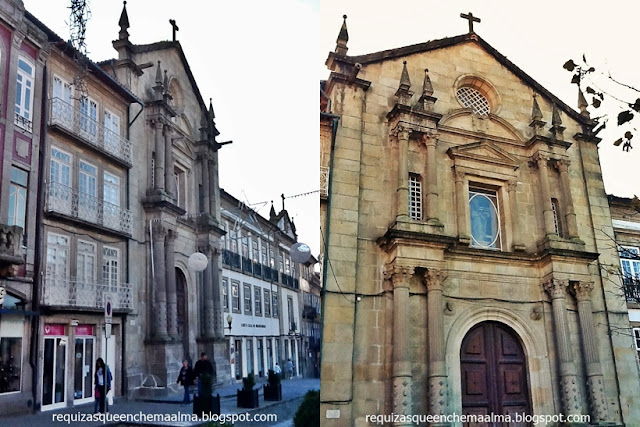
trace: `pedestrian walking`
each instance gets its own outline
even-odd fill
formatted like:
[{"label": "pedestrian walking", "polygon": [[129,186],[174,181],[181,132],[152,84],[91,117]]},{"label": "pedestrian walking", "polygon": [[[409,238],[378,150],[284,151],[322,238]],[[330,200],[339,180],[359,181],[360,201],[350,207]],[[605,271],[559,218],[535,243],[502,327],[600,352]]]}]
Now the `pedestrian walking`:
[{"label": "pedestrian walking", "polygon": [[288,378],[291,379],[293,375],[293,364],[290,358],[289,358],[286,363],[286,370]]},{"label": "pedestrian walking", "polygon": [[213,367],[210,361],[207,360],[207,356],[206,352],[202,352],[200,359],[196,363],[193,370],[193,374],[198,380],[198,396],[202,396],[202,379],[204,375],[213,375],[214,371]]},{"label": "pedestrian walking", "polygon": [[103,413],[105,412],[105,404],[106,396],[111,388],[112,375],[108,367],[106,367],[103,359],[99,357],[96,361],[94,380],[95,383],[94,396],[95,401],[94,406],[94,413],[98,412]]},{"label": "pedestrian walking", "polygon": [[188,360],[182,360],[182,367],[178,376],[177,383],[181,384],[184,388],[184,397],[182,403],[186,405],[190,403],[190,387],[193,383],[193,377],[194,377],[192,368],[188,364]]},{"label": "pedestrian walking", "polygon": [[275,374],[277,374],[279,376],[281,375],[282,371],[280,367],[277,362],[276,363],[273,370]]}]

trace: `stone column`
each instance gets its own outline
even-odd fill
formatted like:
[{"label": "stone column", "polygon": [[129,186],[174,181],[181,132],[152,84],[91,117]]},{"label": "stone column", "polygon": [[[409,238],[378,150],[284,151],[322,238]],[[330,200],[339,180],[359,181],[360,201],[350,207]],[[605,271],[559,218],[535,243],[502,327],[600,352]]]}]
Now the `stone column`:
[{"label": "stone column", "polygon": [[397,199],[397,212],[396,221],[408,221],[408,201],[409,197],[408,180],[408,157],[409,135],[409,129],[400,126],[397,128],[398,150],[398,176]]},{"label": "stone column", "polygon": [[587,376],[592,422],[605,422],[608,417],[607,405],[604,390],[604,383],[596,337],[593,316],[592,306],[590,295],[593,288],[593,282],[581,282],[573,282],[573,288],[578,304],[578,311],[582,341],[583,350]]},{"label": "stone column", "polygon": [[447,385],[446,362],[444,331],[444,325],[443,280],[443,276],[440,270],[429,268],[424,275],[424,280],[427,290],[427,322],[429,355],[428,374],[428,380],[429,390],[428,394],[429,406],[429,414],[442,415],[447,413]]},{"label": "stone column", "polygon": [[203,201],[202,212],[209,213],[210,205],[210,185],[209,166],[208,155],[204,153],[201,158],[202,175]]},{"label": "stone column", "polygon": [[171,129],[169,126],[165,126],[164,131],[165,159],[165,191],[169,194],[173,195],[174,197],[177,196],[175,190],[174,167],[174,163],[172,146]]},{"label": "stone column", "polygon": [[458,170],[454,170],[455,180],[456,202],[457,223],[458,229],[458,236],[460,241],[466,244],[470,244],[470,235],[466,216],[468,201],[468,193],[465,187],[465,173]]},{"label": "stone column", "polygon": [[165,243],[166,229],[160,223],[152,224],[153,252],[153,272],[154,270],[153,284],[155,291],[155,300],[153,306],[151,306],[152,314],[153,334],[155,338],[164,340],[168,339],[167,326],[167,312],[166,308],[167,304],[166,283],[165,252]]},{"label": "stone column", "polygon": [[224,310],[222,306],[222,299],[221,276],[219,273],[221,262],[221,250],[215,249],[211,251],[210,263],[211,269],[211,298],[213,330],[214,336],[220,338],[224,338],[224,323],[226,322],[225,317]]},{"label": "stone column", "polygon": [[568,168],[570,164],[570,160],[562,159],[557,161],[556,165],[560,173],[561,182],[563,198],[564,202],[565,202],[564,209],[569,238],[579,238],[578,233],[576,216],[573,203],[568,173]]},{"label": "stone column", "polygon": [[[413,268],[409,267],[395,266],[392,279],[393,285],[393,360],[392,370],[393,392],[393,411],[395,414],[412,415],[412,388],[411,363],[408,357],[409,349],[409,294],[410,280],[414,272]],[[393,425],[413,425],[410,423],[393,423]]]},{"label": "stone column", "polygon": [[534,158],[538,166],[541,186],[544,218],[545,235],[556,234],[555,230],[553,209],[551,200],[548,173],[548,156],[538,152]]},{"label": "stone column", "polygon": [[427,152],[427,171],[426,194],[426,219],[438,221],[439,214],[438,209],[438,197],[437,174],[436,149],[437,132],[429,132],[423,136],[423,140],[426,146]]},{"label": "stone column", "polygon": [[165,242],[165,265],[166,269],[167,311],[167,326],[169,336],[174,339],[179,339],[177,325],[177,296],[176,285],[175,262],[175,241],[176,235],[174,230],[168,230]]},{"label": "stone column", "polygon": [[524,250],[524,244],[520,240],[520,230],[521,226],[520,219],[520,215],[518,215],[518,207],[516,199],[517,180],[510,180],[507,185],[509,197],[511,216],[511,227],[513,239],[512,250]]},{"label": "stone column", "polygon": [[209,259],[209,263],[203,273],[202,293],[203,292],[202,297],[204,301],[203,326],[203,333],[204,337],[211,338],[215,337],[214,326],[214,317],[213,294],[213,270],[218,266],[214,266],[211,257],[211,247],[199,248],[199,251],[205,253]]},{"label": "stone column", "polygon": [[163,135],[163,121],[160,119],[154,119],[153,124],[154,128],[155,148],[155,158],[154,162],[155,166],[154,175],[154,190],[165,190],[165,147]]},{"label": "stone column", "polygon": [[565,292],[568,282],[556,279],[552,279],[544,284],[544,288],[549,294],[552,300],[553,319],[555,331],[555,336],[557,355],[560,373],[562,409],[565,415],[574,414],[580,414],[582,403],[578,382],[576,368],[573,357],[574,348],[571,343],[570,334],[567,322]]}]

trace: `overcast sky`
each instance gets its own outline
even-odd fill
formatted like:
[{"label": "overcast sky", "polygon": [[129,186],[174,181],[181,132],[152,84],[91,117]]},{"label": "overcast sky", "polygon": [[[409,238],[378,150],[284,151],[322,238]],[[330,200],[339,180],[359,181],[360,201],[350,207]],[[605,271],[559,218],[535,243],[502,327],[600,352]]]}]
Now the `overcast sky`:
[{"label": "overcast sky", "polygon": [[[233,144],[224,146],[220,151],[220,186],[239,199],[252,204],[268,201],[254,206],[261,215],[268,217],[271,199],[279,212],[281,205],[280,193],[289,196],[316,191],[310,195],[285,200],[285,206],[297,226],[299,240],[308,243],[316,257],[319,251],[319,162],[317,58],[319,27],[319,0],[235,1],[159,0],[128,0],[127,5],[130,40],[134,45],[172,39],[172,29],[168,19],[175,19],[179,28],[177,35],[206,104],[212,97],[220,141],[233,140]],[[91,16],[87,24],[87,45],[90,58],[95,62],[115,57],[116,52],[110,43],[118,37],[118,22],[122,9],[122,1],[89,0]],[[64,39],[69,37],[69,0],[24,0],[26,8]]]},{"label": "overcast sky", "polygon": [[[577,110],[577,90],[575,85],[570,84],[571,74],[562,68],[565,61],[572,58],[577,61],[584,53],[593,66],[612,75],[617,79],[640,88],[640,60],[637,47],[638,16],[640,16],[640,1],[613,1],[607,2],[542,0],[526,2],[494,0],[476,1],[410,1],[380,2],[349,0],[320,0],[320,51],[317,60],[318,79],[326,79],[329,73],[324,65],[328,52],[334,50],[343,14],[347,14],[349,55],[359,55],[467,33],[469,23],[458,16],[470,11],[483,22],[474,25],[475,32],[519,67],[570,106]],[[616,127],[616,118],[620,108],[616,106],[610,111],[613,115],[606,130],[598,135],[604,139],[599,146],[606,192],[626,197],[640,194],[640,133],[635,138],[635,148],[629,153],[623,153],[620,147],[613,147],[612,142],[622,134]],[[639,97],[639,93],[629,93],[628,98],[632,101]],[[602,111],[592,110],[592,117],[602,115]]]}]

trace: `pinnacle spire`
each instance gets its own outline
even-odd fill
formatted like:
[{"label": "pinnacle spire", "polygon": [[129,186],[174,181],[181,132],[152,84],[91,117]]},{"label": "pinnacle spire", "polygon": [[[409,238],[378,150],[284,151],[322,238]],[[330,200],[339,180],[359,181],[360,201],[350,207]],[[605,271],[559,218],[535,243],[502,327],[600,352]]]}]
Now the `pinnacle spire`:
[{"label": "pinnacle spire", "polygon": [[155,82],[157,86],[161,86],[163,83],[161,66],[161,62],[162,61],[158,60],[157,65],[155,80]]},{"label": "pinnacle spire", "polygon": [[123,8],[118,24],[120,26],[119,39],[124,40],[128,40],[129,34],[127,30],[130,26],[127,12],[126,7],[126,1],[124,1],[123,4]]},{"label": "pinnacle spire", "polygon": [[398,103],[408,105],[410,101],[413,94],[410,90],[411,84],[406,64],[407,64],[407,61],[404,61],[398,90],[397,90],[395,95],[398,97]]},{"label": "pinnacle spire", "polygon": [[588,103],[585,98],[584,94],[581,89],[582,88],[578,87],[578,107],[580,111],[580,114],[585,117],[590,118],[590,115],[588,111],[587,112]]},{"label": "pinnacle spire", "polygon": [[346,22],[347,15],[343,15],[343,23],[340,30],[338,37],[336,41],[336,45],[335,52],[340,55],[346,55],[348,49],[347,44],[349,39]]},{"label": "pinnacle spire", "polygon": [[424,77],[422,94],[419,101],[425,111],[433,111],[433,106],[437,98],[433,96],[434,91],[429,75],[429,70],[425,68],[425,77]]},{"label": "pinnacle spire", "polygon": [[212,104],[212,98],[210,98],[210,102],[209,109],[208,113],[211,120],[215,119],[215,115],[214,110]]},{"label": "pinnacle spire", "polygon": [[558,126],[562,125],[562,121],[559,110],[558,109],[556,105],[554,103],[553,107],[552,118],[552,126]]},{"label": "pinnacle spire", "polygon": [[537,96],[535,93],[533,96],[532,117],[532,121],[541,121],[543,117],[542,114],[541,110],[537,101]]},{"label": "pinnacle spire", "polygon": [[559,110],[555,104],[553,105],[552,120],[552,126],[550,129],[554,139],[561,141],[564,140],[563,136],[563,132],[566,128],[562,126],[562,121]]}]

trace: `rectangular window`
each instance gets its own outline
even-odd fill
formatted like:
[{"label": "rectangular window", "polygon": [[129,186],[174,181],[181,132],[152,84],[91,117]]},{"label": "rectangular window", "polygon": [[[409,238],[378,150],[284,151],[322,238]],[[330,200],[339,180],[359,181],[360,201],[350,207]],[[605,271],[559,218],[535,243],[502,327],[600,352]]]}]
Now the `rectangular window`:
[{"label": "rectangular window", "polygon": [[34,67],[22,57],[18,61],[15,102],[15,118],[14,123],[18,126],[30,132],[32,131],[32,118],[34,87],[34,78],[35,74]]},{"label": "rectangular window", "polygon": [[252,314],[252,305],[251,298],[252,300],[251,289],[251,285],[244,283],[243,286],[244,308],[244,313],[247,314]]},{"label": "rectangular window", "polygon": [[266,243],[262,240],[260,240],[261,252],[262,255],[261,262],[263,265],[267,265],[268,261],[267,251],[267,247]]},{"label": "rectangular window", "polygon": [[102,279],[104,284],[109,285],[113,288],[117,288],[119,281],[119,251],[117,248],[106,246],[103,247],[102,270]]},{"label": "rectangular window", "polygon": [[231,283],[232,309],[232,311],[240,314],[240,307],[239,286],[239,282],[233,281]]},{"label": "rectangular window", "polygon": [[622,246],[620,248],[620,255],[622,267],[623,276],[626,278],[640,280],[640,250],[638,247]]},{"label": "rectangular window", "polygon": [[254,290],[255,311],[255,316],[262,316],[262,297],[261,288],[255,285]]},{"label": "rectangular window", "polygon": [[292,297],[288,296],[287,299],[288,317],[290,329],[290,331],[294,331],[296,330],[296,326],[295,321],[293,309],[293,301]]},{"label": "rectangular window", "polygon": [[409,217],[414,220],[422,220],[422,189],[421,185],[420,176],[416,174],[409,174]]},{"label": "rectangular window", "polygon": [[72,129],[73,123],[72,94],[72,86],[70,84],[59,77],[54,75],[53,80],[53,99],[51,103],[51,119],[57,124],[63,124],[67,129]]},{"label": "rectangular window", "polygon": [[114,229],[121,229],[120,216],[120,188],[119,186],[120,178],[107,172],[104,172],[103,179],[103,195],[104,205],[103,203],[104,216],[103,221],[104,225]]},{"label": "rectangular window", "polygon": [[266,289],[264,289],[264,313],[265,317],[267,317],[271,316],[271,303],[270,290]]},{"label": "rectangular window", "polygon": [[284,252],[282,251],[280,252],[279,265],[279,269],[280,273],[283,273],[284,271]]},{"label": "rectangular window", "polygon": [[12,166],[10,176],[11,180],[9,194],[8,225],[15,225],[23,228],[23,231],[26,231],[25,225],[26,217],[28,172]]},{"label": "rectangular window", "polygon": [[640,328],[633,328],[634,340],[635,347],[637,354],[640,360]]},{"label": "rectangular window", "polygon": [[120,124],[119,117],[113,113],[105,109],[104,114],[104,146],[107,151],[111,153],[116,155],[120,155]]},{"label": "rectangular window", "polygon": [[290,266],[290,261],[289,257],[285,255],[285,274],[290,275],[291,271]]},{"label": "rectangular window", "polygon": [[83,219],[97,224],[98,218],[98,206],[96,197],[97,177],[97,168],[90,164],[80,160],[79,165],[78,188],[79,192],[78,197],[78,216]]},{"label": "rectangular window", "polygon": [[96,245],[92,243],[81,240],[78,240],[77,245],[77,272],[76,277],[79,284],[91,284],[95,283],[96,277]]},{"label": "rectangular window", "polygon": [[69,237],[52,233],[48,233],[47,238],[47,259],[46,272],[47,276],[54,276],[58,278],[69,278]]},{"label": "rectangular window", "polygon": [[223,303],[224,311],[227,312],[229,311],[229,295],[228,282],[228,278],[224,277],[223,278]]},{"label": "rectangular window", "polygon": [[174,168],[175,196],[178,206],[186,210],[187,201],[186,180],[186,172],[179,168]]},{"label": "rectangular window", "polygon": [[552,198],[551,201],[552,210],[554,223],[554,229],[555,233],[559,236],[562,236],[561,231],[559,218],[559,214],[558,203],[557,199]]},{"label": "rectangular window", "polygon": [[90,98],[82,98],[80,101],[80,109],[81,113],[80,120],[80,124],[81,134],[85,137],[91,140],[95,140],[97,133],[97,102]]},{"label": "rectangular window", "polygon": [[252,260],[257,263],[259,262],[259,253],[258,240],[257,238],[253,238],[252,241],[252,255],[253,259]]},{"label": "rectangular window", "polygon": [[501,226],[498,199],[496,191],[479,188],[469,187],[469,202],[471,229],[471,246],[486,249],[501,249]]},{"label": "rectangular window", "polygon": [[279,315],[278,296],[276,291],[273,291],[272,294],[272,316],[276,319]]},{"label": "rectangular window", "polygon": [[242,249],[242,256],[246,258],[250,257],[249,256],[248,241],[248,237],[243,239],[240,233],[242,232],[240,232],[238,236],[241,241]]}]

